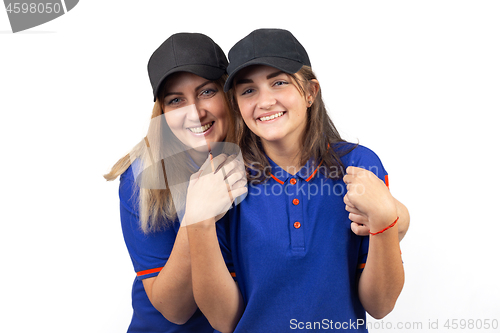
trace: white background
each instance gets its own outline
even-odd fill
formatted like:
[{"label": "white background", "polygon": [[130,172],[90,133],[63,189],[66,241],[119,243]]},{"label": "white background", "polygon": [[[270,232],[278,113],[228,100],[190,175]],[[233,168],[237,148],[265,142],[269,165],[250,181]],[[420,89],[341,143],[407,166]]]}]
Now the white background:
[{"label": "white background", "polygon": [[[108,183],[101,176],[145,135],[154,101],[145,66],[151,54],[167,37],[176,32],[201,32],[210,36],[227,52],[233,44],[256,28],[275,27],[289,29],[307,49],[320,82],[331,117],[344,137],[373,149],[382,160],[391,177],[391,192],[411,210],[411,228],[401,244],[407,281],[394,311],[383,320],[387,324],[422,322],[423,329],[403,331],[426,332],[429,322],[439,320],[440,332],[447,319],[500,319],[500,295],[497,252],[499,167],[500,55],[500,3],[496,1],[339,1],[332,2],[294,1],[211,1],[86,1],[60,18],[24,32],[12,34],[6,12],[0,9],[0,113],[1,163],[0,300],[0,332],[125,332],[131,317],[130,294],[134,273],[121,233],[117,181]],[[380,328],[372,332],[391,331]]]}]

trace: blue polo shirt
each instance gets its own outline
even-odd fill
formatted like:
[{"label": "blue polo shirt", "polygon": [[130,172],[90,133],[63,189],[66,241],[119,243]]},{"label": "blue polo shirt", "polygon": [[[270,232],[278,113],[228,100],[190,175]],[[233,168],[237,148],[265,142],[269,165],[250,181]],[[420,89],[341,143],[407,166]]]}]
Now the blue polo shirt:
[{"label": "blue polo shirt", "polygon": [[[301,330],[316,331],[333,330],[367,332],[365,311],[358,298],[358,279],[367,257],[369,238],[355,235],[350,228],[350,221],[343,200],[347,190],[342,178],[333,182],[319,171],[318,164],[311,160],[293,176],[270,160],[272,178],[259,185],[249,185],[247,198],[228,212],[228,220],[220,222],[226,223],[226,237],[221,244],[229,269],[234,271],[245,305],[245,310],[234,332],[284,332]],[[384,181],[387,174],[378,157],[370,150],[362,146],[358,146],[341,158],[344,165],[362,167],[371,171]],[[336,149],[345,152],[353,148],[352,143]]]},{"label": "blue polo shirt", "polygon": [[133,333],[137,332],[162,333],[173,332],[212,333],[214,330],[199,309],[195,313],[184,325],[179,325],[169,322],[160,312],[155,309],[149,300],[143,286],[142,280],[148,278],[157,276],[166,263],[171,253],[180,224],[178,220],[174,221],[171,227],[166,228],[162,231],[144,234],[140,227],[138,203],[138,196],[139,190],[134,180],[133,165],[121,175],[119,189],[121,221],[124,239],[131,258],[136,275],[132,289],[132,299],[133,315],[128,332]]}]

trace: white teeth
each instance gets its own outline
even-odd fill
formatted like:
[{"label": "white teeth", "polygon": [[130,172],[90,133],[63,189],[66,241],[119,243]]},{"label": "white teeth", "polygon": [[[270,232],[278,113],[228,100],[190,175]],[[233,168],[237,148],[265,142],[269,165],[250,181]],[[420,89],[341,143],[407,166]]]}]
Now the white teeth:
[{"label": "white teeth", "polygon": [[273,115],[259,118],[262,121],[266,121],[274,119],[283,115],[284,113],[285,112],[281,112],[277,113]]},{"label": "white teeth", "polygon": [[202,133],[206,131],[212,126],[214,122],[211,122],[203,126],[197,127],[188,128],[191,132],[196,133]]}]

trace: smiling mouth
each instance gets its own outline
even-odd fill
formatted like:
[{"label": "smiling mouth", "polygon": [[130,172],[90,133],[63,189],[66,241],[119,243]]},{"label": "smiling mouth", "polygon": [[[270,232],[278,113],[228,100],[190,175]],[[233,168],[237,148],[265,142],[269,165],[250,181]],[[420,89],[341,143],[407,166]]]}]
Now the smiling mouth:
[{"label": "smiling mouth", "polygon": [[265,122],[263,121],[267,121],[275,119],[282,116],[285,112],[279,112],[277,113],[272,115],[259,118],[258,118],[259,120]]},{"label": "smiling mouth", "polygon": [[208,123],[205,125],[198,127],[193,127],[187,129],[194,133],[199,134],[203,133],[207,131],[212,127],[215,121],[211,121],[213,122]]}]

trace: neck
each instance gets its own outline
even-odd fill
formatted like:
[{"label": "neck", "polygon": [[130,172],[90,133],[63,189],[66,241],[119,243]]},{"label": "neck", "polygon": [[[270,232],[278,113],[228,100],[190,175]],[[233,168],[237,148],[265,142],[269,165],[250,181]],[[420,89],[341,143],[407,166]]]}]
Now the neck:
[{"label": "neck", "polygon": [[198,151],[194,149],[189,149],[188,152],[189,155],[198,166],[201,167],[205,161],[206,161],[209,156],[209,154],[208,152]]},{"label": "neck", "polygon": [[300,144],[298,142],[294,144],[271,143],[267,142],[262,142],[264,150],[269,158],[273,160],[276,164],[289,173],[289,174],[294,175],[301,169],[302,165],[300,164],[301,148]]}]

